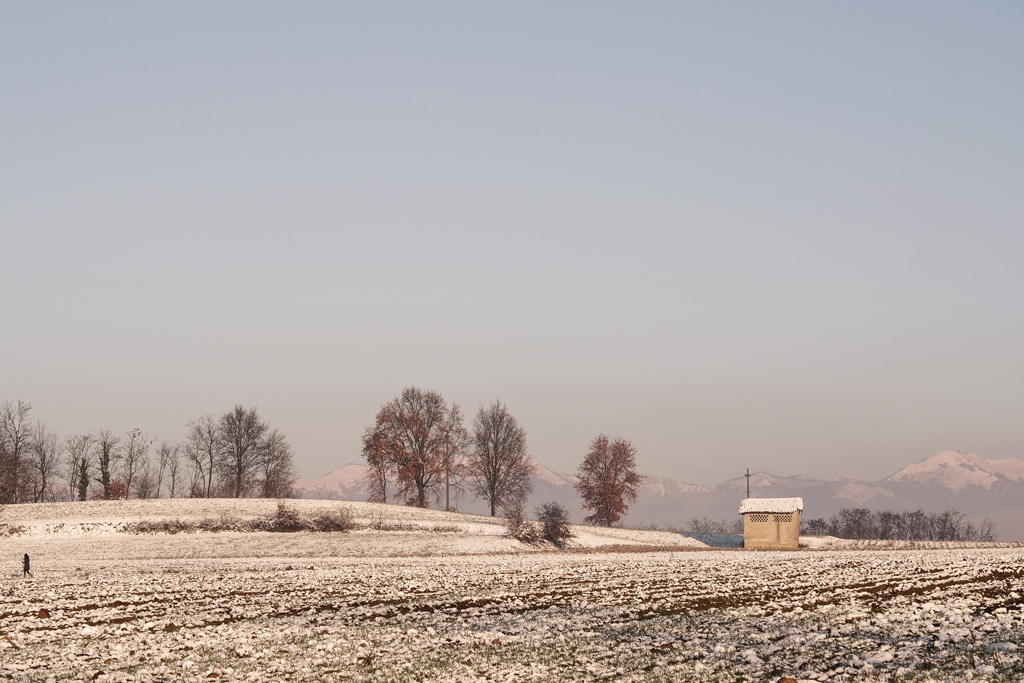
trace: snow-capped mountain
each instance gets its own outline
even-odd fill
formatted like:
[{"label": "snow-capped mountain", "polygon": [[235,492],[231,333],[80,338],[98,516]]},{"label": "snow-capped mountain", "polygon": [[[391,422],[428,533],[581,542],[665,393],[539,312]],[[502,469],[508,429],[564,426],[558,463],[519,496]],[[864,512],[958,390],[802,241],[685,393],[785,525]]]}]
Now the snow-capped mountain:
[{"label": "snow-capped mountain", "polygon": [[[805,502],[805,518],[830,517],[843,508],[859,507],[900,511],[919,508],[932,513],[955,507],[977,523],[986,516],[996,521],[998,537],[1002,540],[1024,539],[1024,462],[1016,459],[986,460],[974,454],[957,451],[943,451],[911,465],[880,481],[870,482],[844,475],[818,479],[801,476],[783,477],[764,472],[754,473],[750,479],[751,495],[755,497],[803,497]],[[644,523],[683,528],[691,517],[736,520],[738,504],[746,495],[746,478],[738,477],[714,486],[699,486],[660,477],[647,477],[636,501],[624,523],[633,526]],[[366,500],[365,465],[348,464],[316,479],[295,481],[295,488],[303,498]],[[533,493],[528,505],[534,506],[547,501],[555,501],[567,506],[574,521],[581,521],[585,514],[573,486],[576,477],[538,465],[533,481]],[[464,494],[453,502],[461,511],[487,514],[486,505]]]},{"label": "snow-capped mountain", "polygon": [[886,483],[922,486],[941,486],[956,492],[977,488],[988,490],[999,488],[1001,484],[1024,482],[1024,462],[1016,459],[1009,459],[989,461],[967,452],[948,450],[933,455],[920,462],[908,466],[884,480]]},{"label": "snow-capped mountain", "polygon": [[348,464],[337,468],[316,479],[298,479],[292,484],[301,497],[334,500],[366,500],[367,496],[366,477],[367,466],[358,464]]}]

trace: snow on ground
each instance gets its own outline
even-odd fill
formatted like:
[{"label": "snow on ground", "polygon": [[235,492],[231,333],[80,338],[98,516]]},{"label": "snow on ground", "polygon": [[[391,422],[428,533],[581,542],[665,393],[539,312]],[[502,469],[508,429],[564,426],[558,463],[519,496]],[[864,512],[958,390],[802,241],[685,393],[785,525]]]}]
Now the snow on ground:
[{"label": "snow on ground", "polygon": [[[202,556],[256,557],[271,553],[275,556],[333,556],[446,555],[538,551],[536,547],[526,546],[507,538],[503,519],[403,506],[358,502],[296,499],[284,503],[304,516],[348,510],[363,529],[345,534],[265,534],[227,533],[174,535],[159,534],[130,542],[121,536],[132,523],[143,521],[219,519],[229,516],[244,520],[275,515],[279,502],[265,499],[159,499],[149,500],[75,502],[8,506],[0,510],[0,530],[17,528],[17,537],[23,544],[31,539],[46,540],[36,551],[43,557],[73,552],[75,544],[55,545],[55,540],[87,538],[90,545],[98,542],[109,547],[111,552],[130,552],[132,557],[154,559],[192,556],[196,551]],[[642,545],[704,548],[701,542],[671,532],[574,526],[576,537],[570,545],[581,549],[614,545]],[[198,550],[197,545],[226,546],[234,550]]]},{"label": "snow on ground", "polygon": [[889,549],[908,549],[929,550],[944,549],[948,550],[967,549],[1022,548],[1024,544],[1018,541],[1004,542],[964,541],[917,541],[901,540],[843,539],[831,536],[800,536],[799,541],[800,547],[815,550],[866,550]]},{"label": "snow on ground", "polygon": [[[1024,673],[1024,549],[915,550],[630,552],[607,545],[601,552],[487,552],[447,556],[436,551],[394,557],[386,540],[417,537],[424,548],[472,533],[418,532],[251,534],[13,536],[0,541],[0,678],[21,681],[274,681],[285,680],[578,681],[776,680],[785,675],[804,680],[947,680],[1020,681]],[[32,553],[34,577],[15,576],[23,551]],[[362,544],[360,553],[340,553],[350,541]]]}]

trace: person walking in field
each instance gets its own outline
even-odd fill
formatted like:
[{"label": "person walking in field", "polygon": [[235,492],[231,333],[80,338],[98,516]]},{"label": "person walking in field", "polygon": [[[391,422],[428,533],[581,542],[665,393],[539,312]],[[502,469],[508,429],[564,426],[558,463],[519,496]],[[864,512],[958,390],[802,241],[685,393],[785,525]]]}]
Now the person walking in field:
[{"label": "person walking in field", "polygon": [[30,569],[30,556],[26,553],[23,560],[23,576],[32,576]]}]

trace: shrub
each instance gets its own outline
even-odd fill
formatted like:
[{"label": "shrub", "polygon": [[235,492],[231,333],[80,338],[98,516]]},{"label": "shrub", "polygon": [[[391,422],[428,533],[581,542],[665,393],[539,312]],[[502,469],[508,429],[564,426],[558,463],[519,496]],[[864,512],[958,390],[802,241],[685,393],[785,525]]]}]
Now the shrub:
[{"label": "shrub", "polygon": [[269,520],[268,531],[287,532],[294,532],[306,530],[308,527],[304,522],[296,508],[287,504],[285,500],[279,500],[277,506],[276,514]]},{"label": "shrub", "polygon": [[342,507],[333,512],[321,512],[311,517],[308,522],[310,530],[322,532],[344,532],[355,530],[358,526],[351,509],[347,507]]},{"label": "shrub", "polygon": [[417,531],[419,527],[401,520],[393,521],[385,519],[383,513],[378,510],[372,514],[369,522],[367,528],[377,531],[399,532],[408,531]]},{"label": "shrub", "polygon": [[203,532],[299,532],[303,531],[322,532],[346,532],[359,528],[350,508],[344,507],[331,512],[321,511],[311,516],[303,515],[297,510],[283,501],[279,501],[275,514],[260,518],[244,520],[230,515],[222,515],[218,518],[205,518],[197,521],[183,520],[171,520],[141,521],[126,525],[123,529],[125,533],[140,534],[165,533],[169,534]]},{"label": "shrub", "polygon": [[571,528],[567,510],[556,502],[547,502],[536,509],[537,518],[541,526],[541,537],[558,547],[563,547],[566,542],[575,536]]},{"label": "shrub", "polygon": [[509,506],[505,509],[506,519],[506,528],[508,536],[523,543],[532,544],[537,543],[540,539],[540,533],[536,524],[525,518],[523,506],[521,503]]},{"label": "shrub", "polygon": [[0,538],[6,538],[11,536],[20,534],[25,532],[25,527],[18,525],[0,524]]}]

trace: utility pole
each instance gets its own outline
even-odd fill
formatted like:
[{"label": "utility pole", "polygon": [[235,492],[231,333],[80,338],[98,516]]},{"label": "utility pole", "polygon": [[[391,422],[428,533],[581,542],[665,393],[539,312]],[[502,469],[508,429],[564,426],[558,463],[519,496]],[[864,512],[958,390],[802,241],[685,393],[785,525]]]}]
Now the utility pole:
[{"label": "utility pole", "polygon": [[444,433],[445,441],[445,474],[446,496],[446,511],[450,512],[449,497],[450,480],[449,482],[450,465],[449,430],[447,428]]},{"label": "utility pole", "polygon": [[749,498],[750,496],[750,476],[749,468],[747,468],[745,478],[746,476],[747,493],[746,497]]}]

